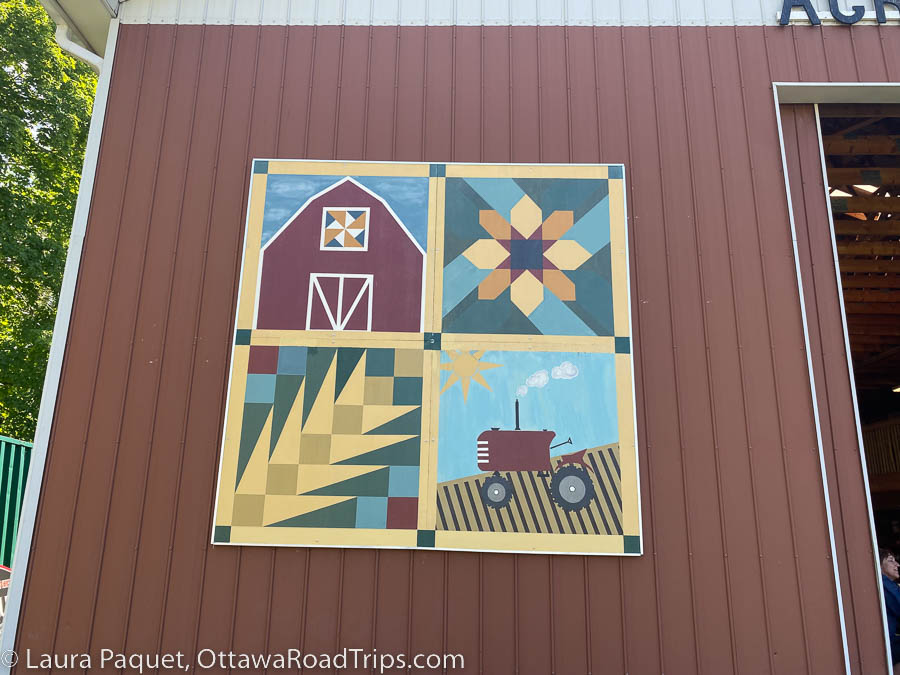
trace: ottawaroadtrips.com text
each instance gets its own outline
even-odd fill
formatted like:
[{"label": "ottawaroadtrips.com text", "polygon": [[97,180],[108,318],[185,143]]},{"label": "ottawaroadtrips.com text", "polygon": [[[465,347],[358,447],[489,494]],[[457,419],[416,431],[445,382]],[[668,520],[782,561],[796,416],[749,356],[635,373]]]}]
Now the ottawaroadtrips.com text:
[{"label": "ottawaroadtrips.com text", "polygon": [[[416,671],[464,669],[464,657],[460,654],[418,654],[414,655],[383,653],[373,650],[358,648],[345,648],[333,654],[304,653],[298,649],[290,649],[282,653],[260,654],[200,649],[192,659],[181,651],[162,654],[123,653],[110,649],[101,649],[98,654],[82,653],[56,654],[25,650],[23,665],[28,669],[67,669],[80,670],[109,667],[141,673],[146,671],[175,670],[189,671],[192,667],[204,670],[213,668],[239,670],[245,669],[296,670],[321,668],[338,670],[363,668],[384,672],[388,670],[408,668]],[[9,651],[0,654],[0,665],[12,666],[19,662],[19,654]]]}]

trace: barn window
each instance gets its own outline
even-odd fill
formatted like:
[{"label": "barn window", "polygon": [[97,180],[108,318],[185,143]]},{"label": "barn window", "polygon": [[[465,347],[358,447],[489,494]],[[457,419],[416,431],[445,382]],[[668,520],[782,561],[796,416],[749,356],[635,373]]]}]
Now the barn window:
[{"label": "barn window", "polygon": [[369,207],[323,207],[322,219],[321,250],[368,251],[368,243],[370,212]]}]

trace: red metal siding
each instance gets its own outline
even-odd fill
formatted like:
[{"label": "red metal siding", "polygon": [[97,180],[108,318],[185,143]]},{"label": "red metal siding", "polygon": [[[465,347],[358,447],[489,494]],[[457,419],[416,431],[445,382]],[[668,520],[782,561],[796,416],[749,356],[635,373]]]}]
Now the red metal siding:
[{"label": "red metal siding", "polygon": [[[142,652],[215,650],[333,652],[344,645],[388,652],[462,652],[470,673],[840,672],[843,661],[806,359],[771,87],[772,80],[897,79],[900,45],[881,27],[825,28],[296,27],[123,25],[120,30],[95,188],[18,635],[19,649],[66,652],[106,647]],[[209,534],[251,157],[490,162],[625,162],[628,187],[638,418],[645,554],[635,559],[392,551],[210,547]],[[828,380],[828,451],[833,500],[853,671],[878,672],[883,651],[866,535],[868,525],[846,387],[834,349],[840,335],[832,309],[812,315],[817,373]],[[816,272],[815,291],[828,294],[828,280]]]},{"label": "red metal siding", "polygon": [[831,235],[825,201],[817,197],[825,193],[815,113],[812,106],[782,106],[782,116],[806,304],[823,442],[835,528],[836,544],[840,552],[838,557],[851,654],[860,659],[862,672],[879,669],[882,660],[872,657],[882,643],[878,595],[880,589],[869,547],[870,535],[867,529],[858,525],[855,516],[866,511],[865,493],[857,488],[863,481],[856,430],[847,420],[853,406],[843,333]]}]

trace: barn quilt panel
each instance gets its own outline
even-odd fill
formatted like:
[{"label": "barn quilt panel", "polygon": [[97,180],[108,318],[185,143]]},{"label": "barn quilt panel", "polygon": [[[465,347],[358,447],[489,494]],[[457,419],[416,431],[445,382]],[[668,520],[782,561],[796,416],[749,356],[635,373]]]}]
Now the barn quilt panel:
[{"label": "barn quilt panel", "polygon": [[254,160],[252,171],[212,539],[214,544],[416,548],[635,555],[642,551],[634,405],[624,172],[622,165],[497,165]]}]

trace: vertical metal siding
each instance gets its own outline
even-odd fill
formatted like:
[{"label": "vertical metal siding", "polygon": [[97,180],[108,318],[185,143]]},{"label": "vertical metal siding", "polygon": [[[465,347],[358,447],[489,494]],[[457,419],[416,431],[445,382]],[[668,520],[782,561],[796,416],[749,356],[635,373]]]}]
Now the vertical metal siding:
[{"label": "vertical metal siding", "polygon": [[862,672],[877,671],[882,662],[877,653],[881,629],[878,601],[879,587],[869,529],[852,520],[852,514],[866,512],[865,494],[857,488],[864,480],[855,425],[846,423],[847,411],[853,409],[851,385],[847,366],[836,275],[826,201],[815,197],[825,194],[819,150],[818,132],[812,106],[781,106],[788,158],[791,163],[792,193],[799,196],[793,200],[798,236],[798,246],[807,305],[810,340],[817,389],[821,428],[834,515],[836,545],[845,554],[838,556],[843,586],[844,606],[848,616],[848,642],[854,662],[858,659]]},{"label": "vertical metal siding", "polygon": [[[880,28],[704,28],[248,26],[125,25],[120,33],[92,207],[18,633],[18,648],[62,653],[107,647],[141,652],[214,650],[334,652],[338,647],[377,647],[380,652],[462,652],[472,673],[837,672],[843,662],[805,353],[770,82],[803,78],[895,77],[897,46]],[[212,547],[208,545],[249,165],[252,156],[431,161],[624,162],[627,170],[645,555],[634,559],[534,556],[442,552]],[[872,672],[881,657],[875,589],[862,576],[868,544],[859,539],[867,521],[854,455],[837,452],[837,471],[842,570],[854,580],[844,588],[854,672]],[[841,399],[831,397],[834,445],[843,448],[854,421]],[[872,70],[865,61],[881,51],[888,68]],[[836,340],[834,322],[821,324],[822,340]]]}]

